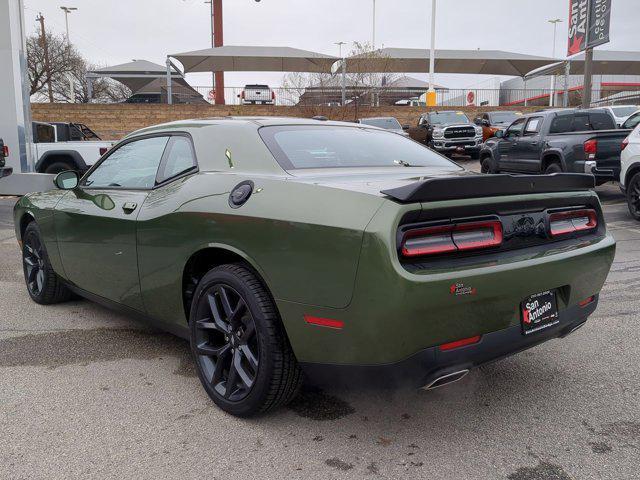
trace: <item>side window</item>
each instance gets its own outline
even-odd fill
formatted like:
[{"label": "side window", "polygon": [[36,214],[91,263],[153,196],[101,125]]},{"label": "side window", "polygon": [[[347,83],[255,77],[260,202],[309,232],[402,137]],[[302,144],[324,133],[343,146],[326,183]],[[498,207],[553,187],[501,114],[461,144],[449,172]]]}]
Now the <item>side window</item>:
[{"label": "side window", "polygon": [[519,137],[522,132],[526,118],[516,120],[507,130],[506,133],[505,137]]},{"label": "side window", "polygon": [[164,159],[157,174],[157,183],[161,183],[180,174],[192,169],[197,166],[191,142],[189,138],[185,136],[173,136],[168,143]]},{"label": "side window", "polygon": [[490,121],[489,115],[486,112],[484,115],[483,113],[482,120]]},{"label": "side window", "polygon": [[640,113],[636,113],[633,115],[624,123],[623,128],[628,129],[634,129],[639,123],[640,125]]},{"label": "side window", "polygon": [[589,115],[585,113],[586,114],[578,114],[573,117],[573,126],[572,130],[575,132],[586,131],[592,130],[591,125],[589,118]]},{"label": "side window", "polygon": [[613,118],[608,113],[604,112],[590,112],[589,117],[592,130],[603,130],[616,129],[617,127],[615,122]]},{"label": "side window", "polygon": [[525,127],[524,132],[524,136],[534,136],[538,134],[540,130],[542,123],[542,117],[534,117],[529,119]]},{"label": "side window", "polygon": [[152,188],[155,184],[158,168],[169,137],[163,136],[132,141],[121,146],[115,150],[94,170],[84,182],[85,186],[96,187]]},{"label": "side window", "polygon": [[564,133],[572,131],[573,125],[573,116],[569,115],[556,116],[553,120],[550,129],[550,134],[560,133]]}]

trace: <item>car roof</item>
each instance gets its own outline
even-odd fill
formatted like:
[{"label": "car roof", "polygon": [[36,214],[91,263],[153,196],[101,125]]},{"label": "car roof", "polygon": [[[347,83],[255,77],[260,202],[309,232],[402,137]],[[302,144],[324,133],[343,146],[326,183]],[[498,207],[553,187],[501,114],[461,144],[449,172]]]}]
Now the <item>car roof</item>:
[{"label": "car roof", "polygon": [[377,120],[392,119],[396,119],[396,117],[390,116],[382,116],[380,117],[367,117],[359,119],[361,120]]},{"label": "car roof", "polygon": [[147,133],[165,131],[171,131],[194,128],[199,128],[224,124],[228,125],[231,124],[241,125],[249,127],[253,126],[257,129],[264,126],[311,125],[348,126],[353,127],[356,125],[352,122],[334,121],[308,118],[288,117],[262,116],[227,116],[225,117],[214,117],[195,119],[179,120],[160,124],[144,128],[131,133],[128,136],[138,135]]}]

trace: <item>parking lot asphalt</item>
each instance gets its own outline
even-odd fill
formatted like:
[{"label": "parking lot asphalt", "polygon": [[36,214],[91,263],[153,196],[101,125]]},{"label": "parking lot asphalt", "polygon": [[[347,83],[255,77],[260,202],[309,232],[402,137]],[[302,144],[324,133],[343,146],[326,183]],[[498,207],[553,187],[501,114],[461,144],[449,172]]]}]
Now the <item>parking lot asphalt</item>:
[{"label": "parking lot asphalt", "polygon": [[24,287],[21,264],[10,214],[15,199],[0,199],[0,478],[14,479],[65,478],[262,478],[266,479],[399,478],[540,480],[545,479],[636,479],[640,470],[640,335],[636,320],[640,305],[640,225],[630,218],[617,186],[599,187],[609,228],[618,241],[617,255],[597,310],[585,327],[563,340],[555,340],[475,371],[454,385],[434,391],[320,390],[307,386],[293,406],[248,421],[234,418],[217,409],[202,390],[190,359],[186,342],[146,327],[122,315],[83,300],[44,308],[30,301]]}]

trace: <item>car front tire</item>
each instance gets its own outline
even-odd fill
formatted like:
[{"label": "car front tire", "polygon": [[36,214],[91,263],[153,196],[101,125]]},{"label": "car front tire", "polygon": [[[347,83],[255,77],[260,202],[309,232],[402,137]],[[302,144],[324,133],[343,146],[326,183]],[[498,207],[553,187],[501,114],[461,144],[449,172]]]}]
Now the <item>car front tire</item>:
[{"label": "car front tire", "polygon": [[67,288],[62,280],[54,271],[50,263],[40,230],[37,224],[33,220],[26,228],[22,239],[23,243],[22,247],[23,269],[27,290],[31,299],[37,303],[45,305],[59,303],[68,300],[72,297],[71,291]]},{"label": "car front tire", "polygon": [[221,409],[235,416],[246,417],[272,410],[289,402],[295,397],[302,382],[302,372],[295,358],[273,300],[256,274],[241,264],[228,264],[211,269],[200,281],[193,297],[190,318],[191,349],[202,385],[209,396]]},{"label": "car front tire", "polygon": [[486,174],[492,174],[497,173],[493,165],[493,160],[489,157],[485,157],[481,162],[481,173]]}]

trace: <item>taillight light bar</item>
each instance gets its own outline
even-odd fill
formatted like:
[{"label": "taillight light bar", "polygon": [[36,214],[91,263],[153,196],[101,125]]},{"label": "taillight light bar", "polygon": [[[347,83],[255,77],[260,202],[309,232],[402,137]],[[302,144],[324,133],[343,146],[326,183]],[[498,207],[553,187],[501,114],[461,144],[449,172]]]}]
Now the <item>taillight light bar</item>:
[{"label": "taillight light bar", "polygon": [[584,142],[583,147],[584,152],[588,159],[594,159],[597,153],[597,148],[598,144],[596,139],[591,139]]},{"label": "taillight light bar", "polygon": [[550,224],[550,233],[552,237],[564,235],[582,231],[587,231],[596,229],[598,225],[596,210],[588,209],[552,213],[549,218]]},{"label": "taillight light bar", "polygon": [[503,240],[503,232],[501,222],[497,220],[480,222],[453,224],[416,229],[405,232],[401,245],[401,252],[404,257],[414,257],[483,249],[501,245]]},{"label": "taillight light bar", "polygon": [[9,147],[6,145],[3,146],[3,151],[2,153],[4,157],[8,157],[9,155]]}]

